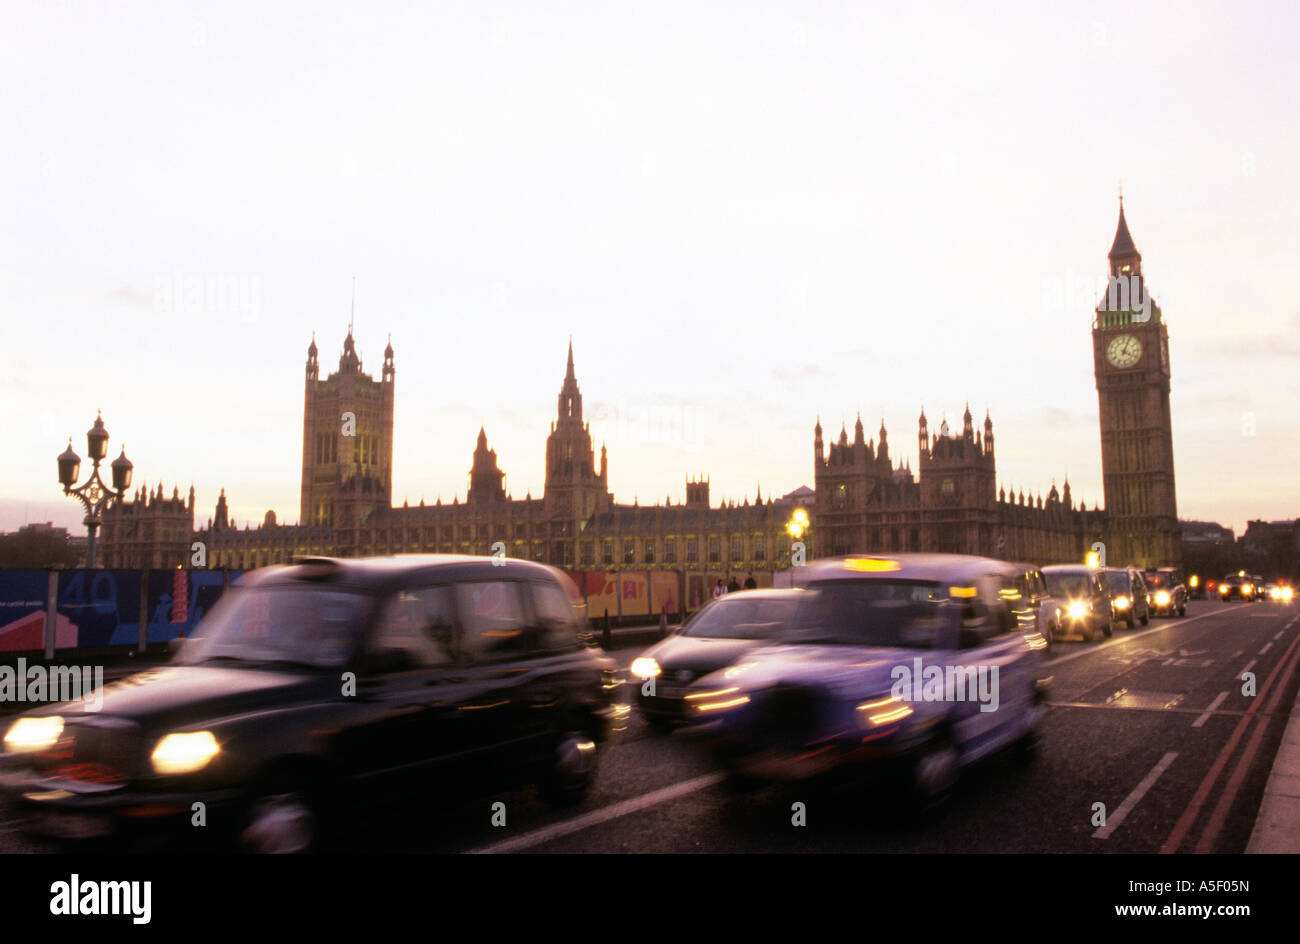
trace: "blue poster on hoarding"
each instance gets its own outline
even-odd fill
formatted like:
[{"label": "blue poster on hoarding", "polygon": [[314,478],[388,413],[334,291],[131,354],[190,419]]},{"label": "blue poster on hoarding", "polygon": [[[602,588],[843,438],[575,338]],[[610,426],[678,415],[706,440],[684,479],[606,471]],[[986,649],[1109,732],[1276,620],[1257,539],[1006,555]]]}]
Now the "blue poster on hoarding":
[{"label": "blue poster on hoarding", "polygon": [[[145,581],[146,640],[150,643],[163,643],[180,636],[192,635],[194,628],[223,592],[223,571],[178,569],[174,570],[72,570],[59,572],[57,605],[58,625],[61,631],[56,634],[56,648],[112,646],[130,646],[138,643],[141,599],[141,580]],[[230,573],[231,582],[241,575],[240,571]]]},{"label": "blue poster on hoarding", "polygon": [[[45,615],[48,595],[48,570],[0,570],[0,652],[34,651],[44,646]],[[65,637],[69,631],[64,628]]]}]

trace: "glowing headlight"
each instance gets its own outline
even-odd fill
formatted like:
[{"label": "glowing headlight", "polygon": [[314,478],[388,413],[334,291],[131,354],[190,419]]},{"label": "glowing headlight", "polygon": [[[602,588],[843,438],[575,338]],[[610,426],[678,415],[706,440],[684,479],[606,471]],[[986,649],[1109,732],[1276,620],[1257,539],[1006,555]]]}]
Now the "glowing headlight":
[{"label": "glowing headlight", "polygon": [[1162,590],[1157,592],[1156,597],[1156,601],[1157,605],[1162,607],[1167,606],[1170,602],[1170,594],[1166,591]]},{"label": "glowing headlight", "polygon": [[1124,610],[1128,608],[1130,604],[1129,599],[1125,596],[1122,595],[1115,598],[1114,603],[1116,609],[1120,610]]},{"label": "glowing headlight", "polygon": [[1242,593],[1251,593],[1253,590],[1253,585],[1249,583],[1242,583]]},{"label": "glowing headlight", "polygon": [[891,697],[859,704],[856,708],[858,720],[865,726],[881,726],[899,721],[913,714],[913,709],[899,699]]},{"label": "glowing headlight", "polygon": [[699,712],[706,712],[729,709],[748,703],[749,697],[740,693],[739,688],[734,686],[720,689],[695,692],[685,695],[690,707]]},{"label": "glowing headlight", "polygon": [[1288,586],[1281,589],[1281,597],[1283,601],[1290,602],[1293,598],[1294,589]]},{"label": "glowing headlight", "polygon": [[7,751],[13,753],[24,753],[45,750],[57,743],[64,727],[63,719],[58,716],[20,718],[9,728],[4,737],[4,743]]},{"label": "glowing headlight", "polygon": [[632,662],[630,669],[631,674],[639,678],[646,679],[658,676],[662,674],[662,670],[655,659],[650,657],[639,657]]},{"label": "glowing headlight", "polygon": [[162,774],[181,774],[193,772],[203,768],[220,752],[220,748],[211,732],[203,731],[191,733],[174,733],[166,735],[154,749],[151,758],[155,772]]},{"label": "glowing headlight", "polygon": [[1069,604],[1068,611],[1070,617],[1074,619],[1080,619],[1084,617],[1088,609],[1082,601],[1074,601]]},{"label": "glowing headlight", "polygon": [[1279,588],[1275,587],[1271,589],[1269,594],[1271,599],[1277,600],[1281,598],[1281,592]]},{"label": "glowing headlight", "polygon": [[1230,586],[1227,584],[1220,584],[1219,590],[1221,594],[1226,595],[1230,592]]}]

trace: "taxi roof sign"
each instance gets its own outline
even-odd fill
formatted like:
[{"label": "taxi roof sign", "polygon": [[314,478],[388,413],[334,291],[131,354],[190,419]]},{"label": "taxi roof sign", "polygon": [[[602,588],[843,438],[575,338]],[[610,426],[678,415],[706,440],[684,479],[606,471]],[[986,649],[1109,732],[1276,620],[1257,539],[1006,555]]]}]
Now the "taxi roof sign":
[{"label": "taxi roof sign", "polygon": [[872,573],[892,572],[901,569],[901,564],[897,560],[866,557],[845,558],[843,565],[845,569],[859,572]]}]

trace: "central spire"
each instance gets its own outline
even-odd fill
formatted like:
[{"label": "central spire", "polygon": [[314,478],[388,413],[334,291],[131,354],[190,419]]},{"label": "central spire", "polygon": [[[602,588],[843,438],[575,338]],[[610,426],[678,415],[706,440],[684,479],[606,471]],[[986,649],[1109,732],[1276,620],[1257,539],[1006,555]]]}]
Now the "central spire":
[{"label": "central spire", "polygon": [[575,373],[572,342],[570,337],[567,358],[566,373],[558,399],[557,421],[559,426],[563,427],[572,424],[582,425],[582,400]]},{"label": "central spire", "polygon": [[1118,275],[1121,271],[1139,275],[1141,256],[1136,247],[1128,227],[1124,211],[1122,195],[1120,196],[1119,215],[1116,233],[1108,257],[1111,264],[1112,275]]}]

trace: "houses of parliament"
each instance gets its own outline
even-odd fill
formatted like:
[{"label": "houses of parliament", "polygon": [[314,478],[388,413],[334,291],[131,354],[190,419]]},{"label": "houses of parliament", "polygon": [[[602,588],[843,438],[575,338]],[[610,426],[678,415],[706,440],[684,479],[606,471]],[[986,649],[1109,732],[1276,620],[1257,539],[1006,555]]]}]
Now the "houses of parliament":
[{"label": "houses of parliament", "polygon": [[[484,429],[478,431],[464,501],[394,505],[391,496],[396,361],[389,342],[378,380],[364,371],[350,327],[335,371],[322,378],[315,338],[307,350],[299,521],[286,526],[269,510],[259,527],[234,527],[223,490],[210,520],[196,529],[193,486],[187,495],[144,489],[111,505],[104,518],[102,543],[105,567],[192,567],[195,542],[201,542],[209,568],[249,569],[308,555],[359,556],[422,552],[480,554],[504,553],[573,570],[672,570],[724,576],[752,571],[766,584],[768,575],[792,565],[791,516],[802,507],[810,525],[800,537],[806,557],[912,551],[975,554],[1044,564],[1081,561],[1095,541],[1105,542],[1111,564],[1177,565],[1180,557],[1170,422],[1168,337],[1160,309],[1151,304],[1122,205],[1109,259],[1111,289],[1097,306],[1093,326],[1094,365],[1098,392],[1105,509],[1074,505],[1068,481],[1039,497],[1008,493],[996,485],[995,438],[990,415],[977,424],[967,406],[959,429],[932,429],[923,409],[916,424],[917,462],[895,460],[884,424],[868,439],[861,419],[828,440],[818,419],[813,431],[813,488],[714,505],[706,478],[685,480],[685,503],[619,504],[610,489],[608,455],[602,445],[598,461],[570,346],[547,441],[543,495],[512,498]],[[1116,280],[1136,289],[1117,298]]]}]

